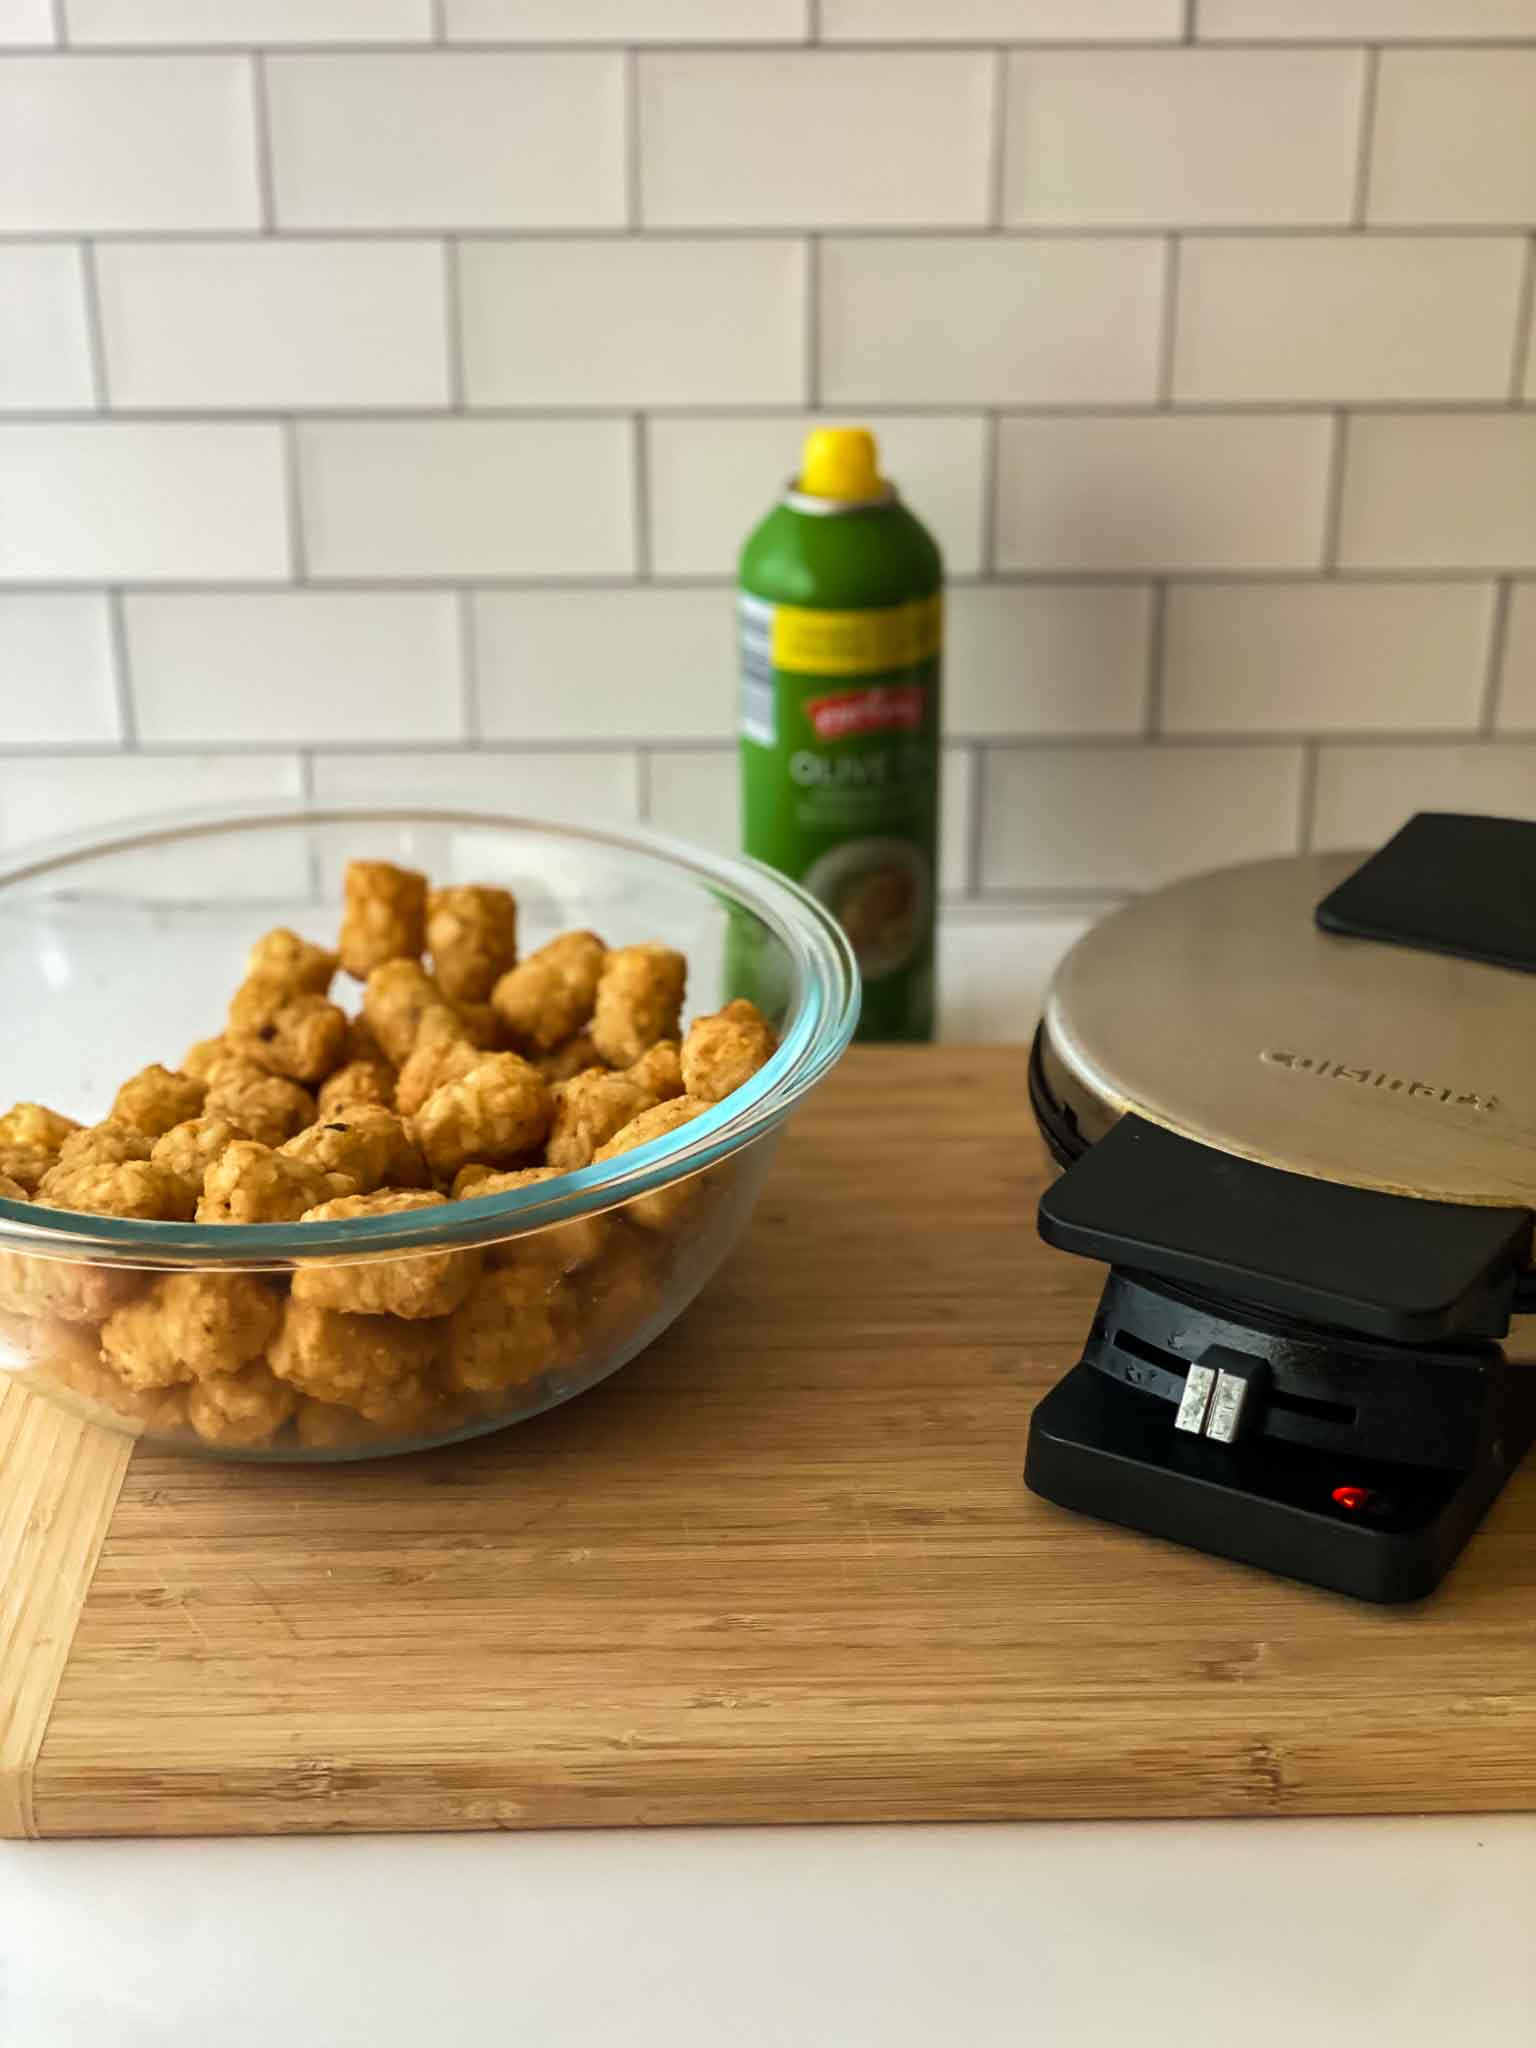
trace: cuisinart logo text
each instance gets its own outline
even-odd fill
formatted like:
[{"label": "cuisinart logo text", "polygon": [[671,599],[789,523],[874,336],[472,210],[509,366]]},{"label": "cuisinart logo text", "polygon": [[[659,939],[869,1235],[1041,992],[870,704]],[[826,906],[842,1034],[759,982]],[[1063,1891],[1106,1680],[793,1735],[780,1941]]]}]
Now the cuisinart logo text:
[{"label": "cuisinart logo text", "polygon": [[1445,1087],[1437,1087],[1382,1070],[1266,1048],[1260,1056],[1266,1063],[1318,1078],[1331,1078],[1397,1095],[1489,1113],[1500,1108],[1497,1097]]}]

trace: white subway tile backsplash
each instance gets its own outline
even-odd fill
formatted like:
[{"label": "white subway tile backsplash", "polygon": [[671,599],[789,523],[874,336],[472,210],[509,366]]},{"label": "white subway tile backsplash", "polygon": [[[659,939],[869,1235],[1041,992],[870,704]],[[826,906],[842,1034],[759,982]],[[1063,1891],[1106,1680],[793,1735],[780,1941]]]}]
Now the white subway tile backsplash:
[{"label": "white subway tile backsplash", "polygon": [[983,225],[987,218],[993,66],[986,51],[887,52],[825,51],[738,56],[705,52],[642,53],[638,60],[642,213],[646,225],[718,227]]},{"label": "white subway tile backsplash", "polygon": [[0,409],[89,408],[94,401],[81,251],[74,244],[0,244]]},{"label": "white subway tile backsplash", "polygon": [[1501,732],[1536,731],[1536,583],[1515,583],[1511,590],[1497,706],[1497,723]]},{"label": "white subway tile backsplash", "polygon": [[428,41],[432,33],[431,0],[214,0],[77,0],[64,0],[72,44],[270,45],[316,43]]},{"label": "white subway tile backsplash", "polygon": [[279,579],[288,574],[289,556],[280,435],[276,425],[104,421],[81,423],[11,422],[0,426],[0,578],[41,581]]},{"label": "white subway tile backsplash", "polygon": [[821,0],[821,36],[827,42],[1067,41],[1179,40],[1183,29],[1184,0]]},{"label": "white subway tile backsplash", "polygon": [[822,397],[828,404],[939,402],[1135,403],[1156,397],[1161,342],[1166,251],[1161,239],[1022,239],[982,236],[834,240],[823,244],[821,282]]},{"label": "white subway tile backsplash", "polygon": [[808,0],[444,0],[449,40],[523,42],[556,41],[636,43],[681,41],[760,43],[803,40],[807,34]]},{"label": "white subway tile backsplash", "polygon": [[1169,733],[1321,733],[1358,730],[1477,730],[1494,597],[1491,583],[1317,583],[1177,585],[1167,594],[1162,699],[1163,725]]},{"label": "white subway tile backsplash", "polygon": [[1368,190],[1368,218],[1373,223],[1449,223],[1528,224],[1536,209],[1536,49],[1390,50],[1381,54]]},{"label": "white subway tile backsplash", "polygon": [[1177,401],[1356,401],[1501,399],[1505,396],[1527,246],[1516,237],[1313,236],[1271,237],[1193,239],[1184,244],[1179,267],[1173,397]]},{"label": "white subway tile backsplash", "polygon": [[456,606],[451,592],[282,592],[129,595],[125,601],[125,626],[139,736],[143,744],[259,742],[278,732],[292,744],[394,741],[449,741],[464,738]]},{"label": "white subway tile backsplash", "polygon": [[56,43],[56,37],[51,0],[0,0],[0,47],[46,46]]},{"label": "white subway tile backsplash", "polygon": [[1006,219],[1023,225],[1212,225],[1344,223],[1352,207],[1365,68],[1358,52],[1319,50],[1181,50],[1016,53],[1009,61],[1004,202]]},{"label": "white subway tile backsplash", "polygon": [[503,815],[603,826],[634,821],[637,814],[636,756],[620,749],[574,753],[525,752],[399,753],[321,755],[313,763],[315,795],[321,799],[343,797],[386,801],[400,796],[449,805],[461,805]]},{"label": "white subway tile backsplash", "polygon": [[95,829],[125,819],[223,803],[298,798],[301,790],[299,763],[293,755],[251,753],[240,755],[121,756],[48,758],[33,756],[0,759],[0,844],[11,846],[46,837]]},{"label": "white subway tile backsplash", "polygon": [[0,232],[214,229],[255,226],[259,217],[250,63],[239,56],[124,56],[61,54],[0,59]]},{"label": "white subway tile backsplash", "polygon": [[1041,1011],[1051,977],[1065,952],[1100,916],[1116,905],[1110,900],[1078,911],[1034,907],[1024,916],[1010,918],[1001,904],[949,904],[940,916],[937,939],[938,1037],[965,1045],[999,1041],[1016,1045],[1028,1042]]},{"label": "white subway tile backsplash", "polygon": [[1496,39],[1536,34],[1536,0],[1196,0],[1198,35],[1221,39],[1344,41],[1404,39],[1468,42],[1484,37]]},{"label": "white subway tile backsplash", "polygon": [[466,392],[471,405],[793,404],[805,400],[805,251],[792,240],[657,239],[632,237],[513,243],[467,242],[460,253]]},{"label": "white subway tile backsplash", "polygon": [[[655,830],[720,852],[741,851],[739,752],[733,748],[685,750],[656,749],[649,761],[650,800],[646,820]],[[972,811],[974,766],[969,748],[946,747],[941,754],[939,885],[944,894],[960,894],[966,887]]]},{"label": "white subway tile backsplash", "polygon": [[1317,567],[1322,553],[1330,426],[1326,417],[1297,414],[1237,417],[1166,415],[1006,418],[1000,424],[997,488],[997,556],[1000,569],[1046,572]]},{"label": "white subway tile backsplash", "polygon": [[121,738],[106,598],[98,593],[0,593],[0,744],[113,744]]},{"label": "white subway tile backsplash", "polygon": [[1487,412],[1474,414],[1368,415],[1354,418],[1349,424],[1340,534],[1340,562],[1349,567],[1411,569],[1536,567],[1536,414]]},{"label": "white subway tile backsplash", "polygon": [[196,407],[218,408],[441,406],[449,394],[443,251],[433,242],[264,241],[119,243],[102,245],[96,259],[110,403],[117,409]]},{"label": "white subway tile backsplash", "polygon": [[1536,743],[1454,745],[1325,745],[1320,752],[1312,843],[1320,849],[1378,847],[1416,812],[1427,809],[1536,818]]},{"label": "white subway tile backsplash", "polygon": [[526,53],[457,52],[284,55],[270,58],[267,69],[277,216],[281,226],[295,228],[465,228],[617,226],[624,220],[623,60],[618,52],[543,51]]},{"label": "white subway tile backsplash", "polygon": [[[803,437],[811,425],[846,422],[846,416],[653,418],[648,427],[648,459],[652,566],[660,576],[730,575],[746,536],[771,507],[797,468]],[[879,438],[883,467],[940,543],[949,575],[976,574],[981,560],[985,423],[978,414],[882,416],[870,422]]]},{"label": "white subway tile backsplash", "polygon": [[1297,845],[1302,755],[1300,746],[1089,746],[989,750],[983,785],[981,884],[987,890],[1074,888],[1144,889],[1211,866],[1290,851]]},{"label": "white subway tile backsplash", "polygon": [[701,588],[643,586],[478,592],[473,607],[481,732],[490,741],[729,739],[737,730],[738,700],[734,601],[730,590],[712,584]]},{"label": "white subway tile backsplash", "polygon": [[435,419],[426,421],[304,422],[297,431],[304,545],[312,574],[319,578],[627,575],[634,566],[630,429],[626,421],[609,419],[538,421]]},{"label": "white subway tile backsplash", "polygon": [[975,585],[954,587],[946,598],[945,723],[949,733],[997,737],[1128,734],[1138,732],[1145,717],[1153,593],[1147,584],[1090,584],[1081,585]]}]

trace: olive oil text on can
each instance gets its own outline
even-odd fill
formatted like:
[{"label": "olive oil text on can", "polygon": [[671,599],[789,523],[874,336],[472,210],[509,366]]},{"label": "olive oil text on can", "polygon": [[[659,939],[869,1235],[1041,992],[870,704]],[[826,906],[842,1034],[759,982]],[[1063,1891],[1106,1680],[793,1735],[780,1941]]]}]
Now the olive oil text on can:
[{"label": "olive oil text on can", "polygon": [[808,436],[798,478],[745,544],[740,569],[741,756],[744,850],[802,883],[839,917],[853,945],[865,984],[860,1039],[921,1041],[933,1036],[943,563],[934,541],[880,474],[874,439],[861,429],[828,428]]}]

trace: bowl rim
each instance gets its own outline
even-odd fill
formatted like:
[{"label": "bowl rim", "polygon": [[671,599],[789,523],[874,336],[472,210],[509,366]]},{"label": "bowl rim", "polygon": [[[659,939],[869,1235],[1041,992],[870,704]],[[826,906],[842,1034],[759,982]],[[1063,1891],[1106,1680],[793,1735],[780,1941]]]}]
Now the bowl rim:
[{"label": "bowl rim", "polygon": [[236,802],[125,818],[106,827],[37,841],[0,858],[0,911],[13,887],[92,860],[220,834],[377,821],[537,834],[621,854],[643,855],[689,875],[720,899],[748,910],[774,933],[790,957],[794,995],[776,1053],[747,1083],[679,1129],[614,1160],[563,1175],[555,1182],[394,1216],[351,1218],[325,1224],[188,1224],[116,1218],[0,1199],[0,1249],[54,1260],[146,1268],[277,1269],[317,1261],[336,1263],[492,1244],[615,1207],[715,1164],[770,1133],[842,1055],[856,1029],[862,992],[853,948],[833,913],[800,885],[751,857],[718,854],[645,828],[617,830],[374,793],[363,797]]}]

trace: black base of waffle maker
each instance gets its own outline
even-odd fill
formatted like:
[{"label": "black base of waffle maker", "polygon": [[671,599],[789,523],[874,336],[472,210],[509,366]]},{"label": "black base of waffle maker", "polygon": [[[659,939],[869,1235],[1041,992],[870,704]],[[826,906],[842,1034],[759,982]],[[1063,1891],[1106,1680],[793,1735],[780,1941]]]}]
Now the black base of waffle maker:
[{"label": "black base of waffle maker", "polygon": [[[1489,1018],[1500,1001],[1530,1006],[1536,962],[1536,826],[1424,817],[1316,908],[1317,939],[1294,942],[1325,949],[1314,990],[1338,960],[1357,1066],[1290,1050],[1331,1031],[1316,1000],[1252,1041],[1241,995],[1233,1000],[1234,1029],[1199,1047],[1131,937],[1110,935],[1090,969],[1130,953],[1143,1014],[1177,1023],[1159,1122],[1129,1111],[1102,1046],[1144,1056],[1121,1018],[1102,1030],[1104,982],[1080,969],[1042,1025],[1030,1061],[1031,1106],[1063,1175],[1041,1198],[1038,1227],[1046,1241],[1111,1269],[1081,1360],[1034,1410],[1025,1467],[1026,1485],[1055,1504],[1375,1603],[1419,1599],[1439,1584],[1536,1437],[1536,1365],[1512,1362],[1501,1340],[1536,1304],[1525,1160],[1529,1110],[1502,1090],[1457,1092],[1457,1067],[1498,1062]],[[1421,1072],[1370,1056],[1371,1009],[1358,998],[1371,957],[1399,946],[1471,960],[1474,1027],[1428,1049]],[[1171,1114],[1212,1076],[1242,1100],[1250,1071],[1262,1149],[1192,1116],[1180,1131]],[[1468,1199],[1434,1173],[1462,1159],[1491,1160],[1488,1192]],[[1494,832],[1512,914],[1500,925],[1487,851]],[[1482,906],[1474,943],[1451,943],[1458,900]],[[1437,928],[1407,930],[1401,904],[1437,911],[1426,873],[1440,892]],[[1384,1039],[1406,1012],[1402,988],[1386,989]],[[1351,1183],[1353,1119],[1373,1151]],[[1196,932],[1215,895],[1202,897],[1174,937]],[[1363,885],[1377,866],[1386,870],[1387,909]],[[1390,1155],[1395,1145],[1424,1170],[1417,1188]],[[1276,924],[1312,923],[1313,896]],[[1314,1124],[1290,1143],[1291,1109]],[[1424,981],[1438,996],[1447,968],[1430,966]],[[1160,1078],[1151,1055],[1132,1079]],[[1514,1034],[1516,1077],[1526,1063]]]}]

